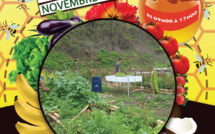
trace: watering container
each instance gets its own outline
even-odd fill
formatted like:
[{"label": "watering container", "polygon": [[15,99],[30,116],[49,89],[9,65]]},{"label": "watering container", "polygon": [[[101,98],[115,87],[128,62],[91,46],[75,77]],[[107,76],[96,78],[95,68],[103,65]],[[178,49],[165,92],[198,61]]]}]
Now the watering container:
[{"label": "watering container", "polygon": [[101,94],[102,90],[102,77],[92,77],[92,92],[100,92]]}]

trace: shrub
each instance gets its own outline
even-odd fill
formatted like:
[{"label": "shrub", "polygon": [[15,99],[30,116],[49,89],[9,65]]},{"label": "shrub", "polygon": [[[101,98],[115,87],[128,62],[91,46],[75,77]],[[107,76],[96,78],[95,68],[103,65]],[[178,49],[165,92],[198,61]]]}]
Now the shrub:
[{"label": "shrub", "polygon": [[151,86],[154,86],[156,94],[157,93],[159,93],[158,80],[157,74],[157,70],[155,68],[153,75],[153,85]]}]

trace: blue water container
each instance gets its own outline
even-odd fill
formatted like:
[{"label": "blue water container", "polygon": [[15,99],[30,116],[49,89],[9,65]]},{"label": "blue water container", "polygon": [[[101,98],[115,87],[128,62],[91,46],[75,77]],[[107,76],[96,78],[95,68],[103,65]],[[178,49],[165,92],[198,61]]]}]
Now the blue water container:
[{"label": "blue water container", "polygon": [[92,77],[92,92],[100,92],[101,94],[102,90],[102,77]]}]

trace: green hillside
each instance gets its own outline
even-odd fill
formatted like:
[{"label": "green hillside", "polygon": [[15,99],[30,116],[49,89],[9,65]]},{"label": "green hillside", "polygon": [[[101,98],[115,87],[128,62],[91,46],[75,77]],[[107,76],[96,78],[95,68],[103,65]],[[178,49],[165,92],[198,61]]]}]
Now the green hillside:
[{"label": "green hillside", "polygon": [[146,32],[138,27],[128,23],[117,21],[106,21],[102,20],[100,21],[96,21],[89,23],[84,24],[78,27],[67,33],[64,37],[60,39],[51,51],[48,56],[43,67],[47,70],[51,71],[55,70],[62,71],[68,68],[76,71],[77,67],[72,58],[77,57],[78,61],[77,63],[79,72],[82,72],[83,76],[87,73],[92,73],[96,75],[102,75],[114,73],[115,68],[118,58],[122,58],[121,68],[122,72],[128,72],[132,69],[145,70],[150,70],[154,67],[170,67],[171,65],[169,60],[166,54],[161,47],[158,42]]}]

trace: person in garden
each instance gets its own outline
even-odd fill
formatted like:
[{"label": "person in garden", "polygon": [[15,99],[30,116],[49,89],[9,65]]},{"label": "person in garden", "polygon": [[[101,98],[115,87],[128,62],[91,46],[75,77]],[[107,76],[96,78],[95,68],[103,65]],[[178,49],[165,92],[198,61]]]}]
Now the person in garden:
[{"label": "person in garden", "polygon": [[[122,61],[121,57],[119,60],[118,58],[118,63],[117,61],[116,66],[115,73],[120,72],[121,72],[120,68],[120,64]],[[121,86],[124,86],[124,83],[121,83]],[[117,83],[115,83],[114,86],[115,87]]]},{"label": "person in garden", "polygon": [[43,91],[49,91],[51,90],[45,87],[44,77],[42,76],[40,76],[39,89],[41,89]]},{"label": "person in garden", "polygon": [[122,62],[122,58],[121,60],[120,58],[116,64],[116,68],[115,73],[120,72],[120,63]]}]

